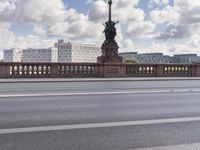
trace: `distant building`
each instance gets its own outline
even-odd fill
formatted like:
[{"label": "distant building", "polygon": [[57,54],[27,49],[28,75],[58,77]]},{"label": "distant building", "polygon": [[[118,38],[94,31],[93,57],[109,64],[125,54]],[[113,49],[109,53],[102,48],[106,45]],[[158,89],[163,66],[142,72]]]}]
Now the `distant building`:
[{"label": "distant building", "polygon": [[101,48],[94,45],[86,44],[73,43],[69,42],[65,43],[64,40],[57,40],[59,41],[54,44],[54,47],[58,49],[58,62],[95,62],[97,61],[97,57],[101,55]]},{"label": "distant building", "polygon": [[[60,62],[64,63],[77,62],[89,62],[93,63],[97,62],[97,56],[101,56],[102,52],[101,48],[97,46],[89,44],[85,44],[75,43],[69,42],[65,43],[64,40],[59,40],[55,43],[54,44],[54,48],[29,49],[20,50],[16,49],[4,50],[3,53],[3,61],[6,62]],[[138,61],[137,62],[145,64],[167,64],[174,63],[185,64],[189,64],[195,62],[200,62],[200,56],[197,56],[197,54],[182,54],[171,56],[167,55],[163,55],[163,53],[143,53],[139,54],[136,52],[123,52],[118,55],[122,56],[124,61],[128,60],[129,59],[133,58]]]},{"label": "distant building", "polygon": [[18,49],[11,49],[9,50],[4,50],[3,53],[3,61],[6,62],[21,62],[22,60],[22,51]]},{"label": "distant building", "polygon": [[155,63],[160,64],[164,64],[169,63],[169,56],[162,55],[164,54],[162,53],[145,53],[143,54],[139,54],[135,57],[139,60],[140,63],[148,63],[152,64]]},{"label": "distant building", "polygon": [[196,55],[198,54],[181,54],[179,55],[174,55],[174,62],[177,63],[188,63],[199,62],[200,61],[200,57],[198,56]]},{"label": "distant building", "polygon": [[57,62],[58,56],[58,50],[55,48],[48,48],[44,49],[27,49],[23,50],[23,62]]},{"label": "distant building", "polygon": [[124,61],[125,60],[131,57],[132,57],[136,58],[139,62],[140,63],[150,64],[155,63],[163,64],[170,63],[169,60],[169,56],[166,56],[161,53],[147,53],[139,54],[136,52],[126,52],[122,53],[119,53],[119,55],[123,57]]},{"label": "distant building", "polygon": [[171,56],[165,55],[162,54],[164,53],[145,53],[139,54],[135,52],[125,52],[123,53],[119,53],[119,55],[123,57],[124,60],[126,60],[131,57],[137,58],[136,59],[140,62],[138,63],[151,64],[164,64],[177,63],[182,64],[187,63],[185,64],[196,62],[200,62],[200,57],[195,54],[183,54]]}]

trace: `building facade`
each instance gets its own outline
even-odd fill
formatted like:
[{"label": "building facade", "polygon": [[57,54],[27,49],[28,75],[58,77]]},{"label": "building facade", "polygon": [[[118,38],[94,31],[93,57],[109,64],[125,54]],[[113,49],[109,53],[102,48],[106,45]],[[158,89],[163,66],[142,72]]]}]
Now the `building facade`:
[{"label": "building facade", "polygon": [[132,57],[138,60],[139,63],[150,64],[171,64],[169,63],[189,64],[194,62],[198,62],[200,61],[200,57],[195,54],[186,54],[170,56],[166,55],[163,55],[163,53],[147,53],[139,54],[135,52],[126,52],[124,53],[120,53],[120,57],[121,55],[125,61],[126,60],[131,57]]},{"label": "building facade", "polygon": [[101,55],[101,48],[94,45],[86,44],[73,43],[69,42],[65,43],[64,40],[57,40],[59,41],[54,44],[54,47],[58,49],[58,62],[95,62],[97,61],[97,57]]},{"label": "building facade", "polygon": [[45,49],[27,49],[23,50],[23,62],[57,62],[58,57],[57,52],[58,54],[58,50],[55,48],[49,48]]},{"label": "building facade", "polygon": [[139,54],[135,52],[127,52],[129,53],[125,52],[127,53],[120,53],[119,55],[123,57],[124,61],[125,60],[131,57],[136,58],[134,59],[138,60],[139,63],[150,64],[156,63],[159,64],[163,64],[170,63],[170,59],[169,58],[170,56],[163,55],[162,53],[147,53]]},{"label": "building facade", "polygon": [[[86,44],[73,43],[69,42],[65,43],[64,40],[59,40],[55,43],[54,44],[54,48],[32,49],[28,49],[20,50],[16,49],[4,50],[3,53],[3,61],[6,62],[59,62],[63,63],[80,62],[88,62],[93,63],[97,62],[97,56],[101,56],[102,52],[101,48],[94,45]],[[118,55],[122,56],[124,61],[130,58],[133,58],[137,60],[137,62],[145,64],[167,64],[174,63],[185,64],[189,64],[195,62],[200,62],[200,56],[197,56],[197,54],[181,54],[172,56],[164,55],[162,54],[164,53],[143,53],[139,54],[136,52],[123,52]]]},{"label": "building facade", "polygon": [[3,53],[3,61],[6,62],[21,62],[22,60],[22,51],[18,49],[11,49],[9,50],[4,50]]},{"label": "building facade", "polygon": [[139,54],[135,57],[138,59],[140,63],[147,63],[151,64],[155,63],[160,64],[164,64],[169,63],[169,56],[166,56],[161,53],[147,53],[143,54]]},{"label": "building facade", "polygon": [[198,62],[200,61],[200,57],[198,56],[196,55],[198,54],[183,54],[179,55],[174,55],[174,57],[173,58],[175,63],[187,63],[185,64],[189,63]]},{"label": "building facade", "polygon": [[58,42],[54,43],[54,48],[50,48],[32,49],[25,49],[21,51],[15,49],[9,50],[4,50],[4,53],[3,58],[5,62],[60,62],[64,63],[77,62],[97,62],[97,57],[101,55],[101,48],[94,45],[86,44],[73,43],[69,42],[65,43],[64,40],[58,40]]}]

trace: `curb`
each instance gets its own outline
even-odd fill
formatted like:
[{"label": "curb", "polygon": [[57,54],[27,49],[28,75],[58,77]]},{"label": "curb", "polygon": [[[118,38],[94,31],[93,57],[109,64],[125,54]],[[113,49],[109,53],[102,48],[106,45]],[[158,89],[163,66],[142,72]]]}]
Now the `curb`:
[{"label": "curb", "polygon": [[105,78],[97,78],[77,79],[46,79],[4,79],[0,80],[0,83],[40,83],[57,82],[117,82],[115,81],[121,82],[136,81],[172,81],[176,80],[180,81],[189,80],[200,80],[200,78],[190,78],[186,77],[188,78]]}]

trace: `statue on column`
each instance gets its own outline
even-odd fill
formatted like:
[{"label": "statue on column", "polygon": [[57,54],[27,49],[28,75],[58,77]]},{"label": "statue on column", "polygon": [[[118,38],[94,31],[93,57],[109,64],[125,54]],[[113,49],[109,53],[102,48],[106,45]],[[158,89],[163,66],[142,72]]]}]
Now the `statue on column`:
[{"label": "statue on column", "polygon": [[102,56],[100,57],[98,57],[98,62],[101,63],[105,63],[109,62],[114,63],[121,63],[122,61],[122,57],[119,57],[118,54],[118,47],[119,49],[117,42],[116,44],[115,38],[117,34],[117,32],[115,26],[118,22],[116,22],[112,21],[112,12],[111,10],[112,0],[110,0],[108,1],[109,7],[109,16],[108,21],[104,24],[105,28],[103,32],[105,35],[105,40],[102,46]]}]

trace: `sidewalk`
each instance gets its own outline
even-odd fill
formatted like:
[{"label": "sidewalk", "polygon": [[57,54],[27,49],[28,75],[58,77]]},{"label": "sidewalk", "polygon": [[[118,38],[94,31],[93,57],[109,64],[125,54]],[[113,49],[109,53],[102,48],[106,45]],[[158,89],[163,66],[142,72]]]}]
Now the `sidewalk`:
[{"label": "sidewalk", "polygon": [[200,77],[144,77],[146,78],[140,77],[132,77],[128,78],[38,78],[30,79],[26,78],[18,79],[0,79],[0,83],[22,83],[43,82],[106,82],[123,81],[164,81],[181,80],[200,80]]}]

